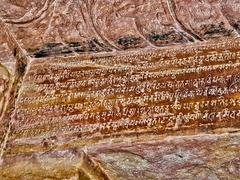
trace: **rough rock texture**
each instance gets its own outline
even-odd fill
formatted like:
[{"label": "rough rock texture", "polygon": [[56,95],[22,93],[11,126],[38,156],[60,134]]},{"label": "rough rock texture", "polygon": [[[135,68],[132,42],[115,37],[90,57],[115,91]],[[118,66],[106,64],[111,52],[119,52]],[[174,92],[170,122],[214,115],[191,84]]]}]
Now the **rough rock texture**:
[{"label": "rough rock texture", "polygon": [[0,179],[151,179],[240,179],[240,74],[240,37],[240,0],[92,0],[18,0],[1,0],[0,7]]},{"label": "rough rock texture", "polygon": [[14,57],[14,53],[9,47],[8,42],[7,44],[6,34],[3,29],[4,28],[1,28],[0,35],[0,83],[0,131],[0,137],[1,143],[4,137],[3,133],[5,133],[6,129],[6,124],[8,120],[5,119],[5,112],[8,110],[9,104],[11,97],[11,90],[13,86],[15,77],[16,63],[16,58]]},{"label": "rough rock texture", "polygon": [[191,136],[160,136],[146,135],[133,138],[118,139],[119,142],[110,141],[96,145],[91,145],[86,148],[81,149],[75,148],[69,148],[68,150],[48,151],[41,153],[34,153],[30,155],[18,156],[13,159],[6,158],[7,165],[3,166],[1,173],[3,179],[94,179],[186,179],[226,179],[237,180],[240,176],[240,136],[238,132],[234,134],[208,135],[203,134]]},{"label": "rough rock texture", "polygon": [[182,137],[169,137],[162,140],[152,140],[150,139],[146,142],[137,143],[135,142],[126,144],[112,145],[111,146],[107,145],[99,147],[89,148],[88,152],[95,163],[99,164],[104,171],[109,177],[111,179],[143,179],[141,180],[150,179],[197,179],[195,180],[204,179],[240,179],[240,137],[238,133],[234,135],[223,135],[219,136],[215,135],[206,135]]},{"label": "rough rock texture", "polygon": [[137,48],[151,47],[152,48],[175,44],[182,44],[218,38],[238,36],[239,27],[239,0],[231,1],[208,0],[204,1],[196,0],[188,0],[184,1],[178,0],[125,0],[123,1],[111,0],[45,0],[40,2],[35,0],[13,1],[5,0],[0,2],[0,12],[3,19],[8,25],[18,41],[32,56],[41,57],[63,54],[62,55],[83,53],[88,52],[104,52]]}]

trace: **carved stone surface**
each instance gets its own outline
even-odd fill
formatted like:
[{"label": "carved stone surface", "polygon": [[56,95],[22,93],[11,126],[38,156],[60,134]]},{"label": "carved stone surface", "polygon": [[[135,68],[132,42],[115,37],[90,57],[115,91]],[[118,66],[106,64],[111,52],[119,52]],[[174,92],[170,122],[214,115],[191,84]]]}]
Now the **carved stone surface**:
[{"label": "carved stone surface", "polygon": [[184,44],[218,38],[238,36],[239,26],[239,0],[232,1],[206,0],[202,1],[196,0],[188,0],[184,1],[180,0],[125,0],[123,1],[113,0],[45,0],[40,2],[35,0],[23,0],[17,1],[3,0],[0,5],[0,12],[3,19],[9,26],[19,42],[33,57],[43,57],[47,56],[97,52],[104,52],[129,49],[135,49],[151,47],[154,48],[175,44]]},{"label": "carved stone surface", "polygon": [[153,131],[162,132],[188,128],[195,128],[204,126],[223,127],[233,127],[240,124],[235,120],[240,118],[239,105],[239,61],[240,57],[238,40],[229,41],[168,50],[152,51],[134,55],[122,55],[110,57],[86,58],[78,58],[39,60],[32,61],[20,90],[16,105],[14,129],[14,138],[37,136],[44,134],[65,136],[65,134],[92,134],[127,133],[132,129],[140,131]]},{"label": "carved stone surface", "polygon": [[236,0],[90,0],[18,0],[1,0],[0,6],[0,179],[195,179],[240,179],[240,173],[240,97],[240,41],[239,37],[240,1]]}]

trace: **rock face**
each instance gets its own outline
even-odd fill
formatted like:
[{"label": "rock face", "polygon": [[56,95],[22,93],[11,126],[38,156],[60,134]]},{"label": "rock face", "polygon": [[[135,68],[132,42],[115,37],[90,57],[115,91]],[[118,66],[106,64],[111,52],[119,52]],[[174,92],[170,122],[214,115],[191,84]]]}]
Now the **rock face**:
[{"label": "rock face", "polygon": [[218,38],[238,36],[239,28],[239,0],[231,1],[207,0],[206,1],[192,0],[183,1],[179,0],[147,0],[126,0],[122,1],[102,0],[45,0],[40,2],[35,0],[16,1],[4,0],[1,4],[0,12],[3,19],[8,25],[21,46],[29,52],[33,57],[43,57],[57,55],[62,55],[97,52],[105,52],[130,49],[136,48],[159,47],[176,44],[184,44]]},{"label": "rock face", "polygon": [[6,34],[3,29],[1,29],[0,36],[0,52],[1,56],[0,57],[0,120],[1,118],[0,124],[0,128],[1,142],[4,136],[3,134],[5,131],[7,121],[3,121],[5,120],[5,113],[7,113],[10,100],[11,93],[14,83],[14,79],[18,76],[14,76],[16,75],[15,69],[16,71],[16,66],[17,62],[15,57],[14,56],[14,49],[11,49],[7,43]]},{"label": "rock face", "polygon": [[240,179],[240,83],[239,79],[240,61],[240,41],[239,37],[240,1],[216,0],[147,0],[46,0],[42,1],[32,0],[1,0],[0,5],[0,174],[1,179],[135,179]]},{"label": "rock face", "polygon": [[[240,172],[240,159],[239,144],[240,142],[239,135],[222,136],[202,135],[201,136],[173,137],[158,141],[151,141],[150,139],[146,142],[115,145],[90,148],[88,151],[91,158],[101,166],[110,179],[188,179],[238,179]],[[224,154],[228,154],[228,157]]]}]

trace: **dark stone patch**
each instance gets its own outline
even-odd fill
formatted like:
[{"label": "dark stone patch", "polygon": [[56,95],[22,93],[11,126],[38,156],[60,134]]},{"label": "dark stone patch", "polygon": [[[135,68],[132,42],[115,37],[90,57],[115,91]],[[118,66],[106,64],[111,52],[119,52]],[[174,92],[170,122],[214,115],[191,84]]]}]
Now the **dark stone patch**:
[{"label": "dark stone patch", "polygon": [[182,43],[187,41],[185,40],[183,35],[175,31],[170,31],[170,32],[162,34],[159,34],[155,32],[152,32],[152,33],[148,35],[148,40],[153,43],[157,45],[163,45],[171,43],[179,43],[181,42]]},{"label": "dark stone patch", "polygon": [[94,40],[92,40],[88,42],[88,45],[89,51],[93,51],[96,52],[100,50],[98,46],[97,48],[97,45]]},{"label": "dark stone patch", "polygon": [[13,51],[14,58],[15,57],[17,56],[17,48],[14,48]]},{"label": "dark stone patch", "polygon": [[68,43],[69,48],[70,47],[74,47],[73,48],[82,46],[83,45],[79,42],[72,42]]},{"label": "dark stone patch", "polygon": [[194,42],[194,39],[190,37],[188,37],[188,39],[190,42]]},{"label": "dark stone patch", "polygon": [[49,56],[63,54],[68,54],[73,52],[69,49],[69,48],[65,46],[61,43],[47,43],[49,44],[45,44],[42,48],[37,50],[34,54],[34,57],[37,58],[47,57]]},{"label": "dark stone patch", "polygon": [[76,42],[70,42],[68,43],[68,47],[69,47],[76,52],[85,52],[86,50],[86,49],[83,44],[84,43]]},{"label": "dark stone patch", "polygon": [[72,53],[72,51],[68,49],[66,49],[62,48],[58,50],[46,49],[41,49],[34,53],[34,57],[37,58],[41,58],[50,56],[54,55],[67,54]]},{"label": "dark stone patch", "polygon": [[19,62],[17,69],[18,74],[21,76],[23,76],[25,72],[26,68],[27,65],[25,63],[21,62]]},{"label": "dark stone patch", "polygon": [[101,43],[95,38],[92,39],[88,41],[82,42],[72,42],[68,43],[68,46],[74,50],[74,51],[79,53],[88,52],[94,52],[109,51],[110,49],[106,47],[103,43]]},{"label": "dark stone patch", "polygon": [[235,23],[233,23],[233,27],[237,30],[238,33],[240,33],[240,20]]},{"label": "dark stone patch", "polygon": [[92,44],[94,44],[94,46],[99,46],[97,47],[101,48],[105,49],[106,48],[104,44],[99,42],[96,38],[93,39],[89,42]]},{"label": "dark stone patch", "polygon": [[231,36],[232,34],[232,30],[229,30],[225,29],[224,24],[222,21],[219,25],[210,24],[208,25],[202,25],[201,28],[201,32],[203,32],[203,37],[207,39],[210,38],[212,38],[224,36]]},{"label": "dark stone patch", "polygon": [[90,39],[92,40],[81,42],[67,42],[66,45],[65,45],[61,43],[50,43],[46,44],[41,48],[38,49],[34,51],[33,56],[36,58],[40,58],[57,55],[61,55],[69,54],[75,52],[80,53],[89,52],[93,52],[110,51],[110,49],[106,47],[103,43],[100,43],[96,38]]},{"label": "dark stone patch", "polygon": [[38,50],[38,51],[34,53],[34,57],[37,58],[47,57],[48,55],[48,54],[46,51],[42,50]]},{"label": "dark stone patch", "polygon": [[58,47],[62,46],[62,43],[48,43],[45,45],[47,48],[51,48]]},{"label": "dark stone patch", "polygon": [[124,49],[132,48],[135,47],[141,43],[141,38],[137,37],[122,37],[117,40],[117,44],[119,45]]}]

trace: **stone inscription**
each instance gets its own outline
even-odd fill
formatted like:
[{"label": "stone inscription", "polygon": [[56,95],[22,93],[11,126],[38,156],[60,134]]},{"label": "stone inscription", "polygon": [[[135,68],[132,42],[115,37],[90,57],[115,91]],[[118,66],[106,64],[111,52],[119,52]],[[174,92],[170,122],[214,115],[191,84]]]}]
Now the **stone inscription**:
[{"label": "stone inscription", "polygon": [[176,130],[184,128],[197,128],[206,125],[220,127],[239,125],[240,115],[240,76],[239,72],[240,66],[239,40],[229,40],[216,44],[205,44],[197,46],[158,51],[152,51],[144,54],[109,57],[87,58],[75,58],[66,60],[57,58],[50,61],[39,60],[33,61],[26,76],[17,101],[17,106],[14,116],[15,120],[14,134],[18,137],[24,137],[47,134],[52,135],[68,133],[92,134],[99,133],[105,134],[140,130],[149,131],[157,131]]}]

